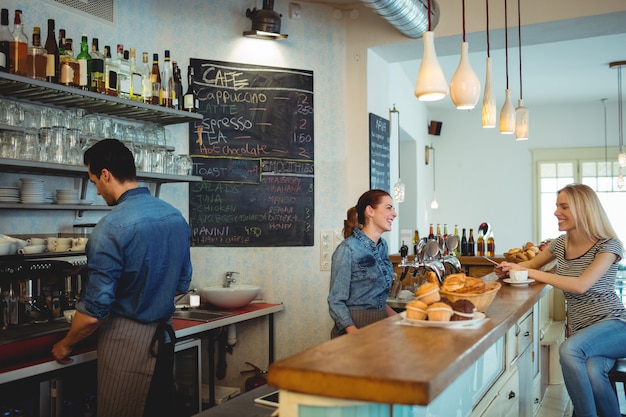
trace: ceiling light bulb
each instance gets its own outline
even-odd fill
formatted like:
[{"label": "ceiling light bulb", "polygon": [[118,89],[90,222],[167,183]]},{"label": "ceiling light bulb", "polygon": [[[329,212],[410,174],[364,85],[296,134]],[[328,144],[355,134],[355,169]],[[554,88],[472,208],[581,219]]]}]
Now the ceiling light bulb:
[{"label": "ceiling light bulb", "polygon": [[527,108],[523,104],[523,100],[519,98],[518,106],[515,110],[515,130],[516,140],[528,140],[529,134],[529,112]]},{"label": "ceiling light bulb", "polygon": [[469,61],[468,52],[469,47],[467,42],[462,42],[461,56],[459,64],[450,82],[450,97],[457,109],[466,110],[473,109],[476,105],[480,96],[480,82]]},{"label": "ceiling light bulb", "polygon": [[421,101],[435,101],[443,99],[448,93],[448,88],[446,80],[436,54],[434,43],[434,32],[428,31],[423,34],[424,50],[423,57],[418,74],[416,85],[414,92],[415,96]]},{"label": "ceiling light bulb", "polygon": [[434,209],[438,209],[439,206],[437,201],[434,197],[431,203],[431,208]]},{"label": "ceiling light bulb", "polygon": [[515,131],[515,118],[516,120],[515,110],[511,102],[511,93],[509,89],[505,89],[505,101],[501,110],[500,117],[500,133],[505,134],[513,134]]},{"label": "ceiling light bulb", "polygon": [[492,76],[491,74],[492,66],[490,57],[486,57],[486,71],[485,84],[482,109],[482,124],[483,128],[494,128],[496,125],[496,117],[497,113],[495,93],[492,87],[491,80]]}]

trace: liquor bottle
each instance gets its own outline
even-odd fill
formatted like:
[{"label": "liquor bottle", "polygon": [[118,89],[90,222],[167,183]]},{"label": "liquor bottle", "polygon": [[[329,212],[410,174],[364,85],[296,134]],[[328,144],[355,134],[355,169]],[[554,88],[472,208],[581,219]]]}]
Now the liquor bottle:
[{"label": "liquor bottle", "polygon": [[429,231],[428,240],[434,240],[435,238],[434,230],[433,228],[433,224],[430,224],[429,227]]},{"label": "liquor bottle", "polygon": [[449,254],[449,251],[447,247],[446,246],[446,240],[448,235],[447,228],[447,224],[444,224],[442,238],[444,250],[443,251],[443,255],[445,255]]},{"label": "liquor bottle", "polygon": [[129,64],[131,77],[130,82],[130,99],[137,101],[142,101],[142,90],[141,69],[137,63],[136,58],[136,52],[135,48],[129,48]]},{"label": "liquor bottle", "polygon": [[9,43],[10,55],[10,73],[26,76],[27,72],[27,65],[26,61],[28,52],[28,39],[23,30],[22,17],[21,19],[22,10],[15,10],[14,21],[14,28],[11,34],[11,39]]},{"label": "liquor bottle", "polygon": [[9,72],[10,64],[10,47],[11,33],[9,29],[9,10],[3,7],[0,12],[0,72]]},{"label": "liquor bottle", "polygon": [[492,230],[490,232],[487,241],[487,255],[491,257],[495,256],[495,241]]},{"label": "liquor bottle", "polygon": [[151,69],[148,62],[148,52],[143,52],[142,55],[141,78],[141,95],[143,103],[148,104],[152,104],[152,90],[151,73]]},{"label": "liquor bottle", "polygon": [[104,50],[105,56],[105,94],[112,96],[118,96],[118,69],[117,61],[112,58],[110,51],[110,46],[105,46]]},{"label": "liquor bottle", "polygon": [[54,19],[48,19],[48,31],[45,46],[47,63],[46,68],[46,81],[53,83],[58,83],[58,72],[60,55],[59,54],[59,50],[55,36],[55,23]]},{"label": "liquor bottle", "polygon": [[64,50],[66,38],[66,33],[65,29],[59,29],[59,39],[58,44],[59,54],[62,54],[66,51]]},{"label": "liquor bottle", "polygon": [[416,255],[417,255],[418,249],[418,244],[420,240],[419,233],[417,229],[415,229],[413,237],[413,254]]},{"label": "liquor bottle", "polygon": [[473,228],[470,228],[468,241],[467,242],[468,256],[475,256],[475,241],[473,235]]},{"label": "liquor bottle", "polygon": [[188,66],[188,87],[186,92],[184,96],[184,110],[191,112],[198,112],[198,101],[196,93],[194,87],[194,81],[193,83],[194,75],[194,69],[192,66]]},{"label": "liquor bottle", "polygon": [[91,54],[91,86],[90,90],[94,92],[102,93],[106,92],[105,78],[104,71],[104,61],[105,57],[99,50],[99,38],[92,38]]},{"label": "liquor bottle", "polygon": [[46,50],[41,45],[41,29],[37,26],[33,28],[32,41],[32,45],[28,48],[27,61],[27,67],[26,76],[30,78],[41,80],[46,80],[47,54]]},{"label": "liquor bottle", "polygon": [[461,255],[463,256],[467,256],[468,254],[468,243],[466,235],[466,229],[464,228],[462,229],[461,246]]},{"label": "liquor bottle", "polygon": [[164,107],[172,108],[173,106],[172,98],[174,86],[173,75],[173,71],[172,64],[170,58],[170,51],[165,49],[164,55],[164,59],[162,75],[161,80],[161,105]]},{"label": "liquor bottle", "polygon": [[435,239],[440,246],[441,246],[442,239],[440,223],[436,225],[436,230]]},{"label": "liquor bottle", "polygon": [[91,74],[92,70],[91,66],[92,64],[91,60],[92,60],[89,50],[88,40],[86,35],[82,35],[81,40],[80,51],[76,58],[79,66],[79,88],[85,90],[89,90],[91,87]]},{"label": "liquor bottle", "polygon": [[485,246],[484,233],[482,229],[479,229],[478,236],[476,243],[476,255],[479,256],[485,256]]},{"label": "liquor bottle", "polygon": [[458,225],[455,225],[454,230],[454,236],[456,237],[457,245],[456,249],[452,253],[456,256],[460,255],[461,251],[461,241],[460,239]]},{"label": "liquor bottle", "polygon": [[183,98],[181,72],[176,60],[172,60],[173,72],[174,85],[173,96],[173,108],[179,110],[183,110],[182,103],[183,103],[182,96]]},{"label": "liquor bottle", "polygon": [[158,61],[158,53],[153,53],[153,59],[151,73],[152,97],[152,104],[157,105],[161,105],[161,78]]},{"label": "liquor bottle", "polygon": [[73,40],[70,38],[65,38],[64,46],[63,47],[64,53],[60,57],[59,83],[68,86],[77,86],[78,84],[79,69],[78,64],[73,54]]},{"label": "liquor bottle", "polygon": [[130,68],[130,55],[128,50],[124,50],[123,45],[117,44],[117,57],[119,66],[117,79],[118,81],[118,96],[124,98],[130,99],[131,82],[132,76]]}]

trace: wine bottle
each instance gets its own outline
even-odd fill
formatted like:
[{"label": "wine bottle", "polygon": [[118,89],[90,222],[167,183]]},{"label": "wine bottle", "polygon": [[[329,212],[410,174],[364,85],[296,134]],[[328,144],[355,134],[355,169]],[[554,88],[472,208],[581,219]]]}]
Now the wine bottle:
[{"label": "wine bottle", "polygon": [[85,90],[89,90],[91,87],[91,77],[92,67],[91,69],[92,59],[89,50],[88,40],[86,35],[82,35],[81,40],[80,51],[76,58],[79,66],[79,88]]},{"label": "wine bottle", "polygon": [[479,256],[485,256],[485,246],[484,233],[482,229],[479,229],[478,236],[476,243],[476,255]]},{"label": "wine bottle", "polygon": [[73,40],[70,38],[65,38],[64,47],[63,46],[64,53],[60,57],[59,83],[68,86],[78,86],[79,68],[73,53]]},{"label": "wine bottle", "polygon": [[470,228],[469,235],[469,237],[467,243],[468,256],[475,256],[475,241],[473,235],[473,228]]},{"label": "wine bottle", "polygon": [[58,72],[60,55],[55,35],[55,23],[54,19],[48,19],[48,31],[45,45],[46,55],[46,81],[54,83],[58,83]]},{"label": "wine bottle", "polygon": [[66,33],[65,29],[59,29],[59,39],[58,44],[59,54],[61,55],[66,52],[65,51],[64,49],[66,38]]},{"label": "wine bottle", "polygon": [[495,239],[491,230],[490,232],[487,241],[487,255],[491,257],[495,256]]},{"label": "wine bottle", "polygon": [[183,110],[183,100],[182,83],[181,72],[176,60],[173,60],[172,63],[173,68],[173,72],[174,88],[172,102],[173,100],[173,108],[179,110]]},{"label": "wine bottle", "polygon": [[164,57],[163,70],[161,80],[161,106],[170,108],[173,107],[172,101],[173,85],[174,85],[173,78],[173,71],[172,64],[170,58],[170,51],[166,49],[164,53]]},{"label": "wine bottle", "polygon": [[27,61],[27,77],[40,80],[46,80],[47,58],[47,52],[41,45],[41,28],[36,26],[33,28],[32,41],[32,45],[28,48]]},{"label": "wine bottle", "polygon": [[105,57],[99,50],[99,38],[92,38],[91,53],[91,86],[90,90],[94,92],[102,93],[106,92],[104,62]]},{"label": "wine bottle", "polygon": [[194,87],[194,69],[192,66],[188,66],[188,87],[186,92],[184,96],[184,110],[191,112],[198,112],[198,101],[196,93]]},{"label": "wine bottle", "polygon": [[418,249],[418,244],[420,240],[420,238],[419,233],[417,229],[415,229],[413,237],[413,254],[416,255],[417,255]]},{"label": "wine bottle", "polygon": [[152,104],[152,92],[151,73],[151,69],[148,62],[148,52],[143,52],[142,55],[141,78],[141,95],[143,103],[148,104]]},{"label": "wine bottle", "polygon": [[117,76],[118,86],[118,96],[124,98],[130,98],[130,84],[131,78],[129,58],[130,56],[128,50],[124,50],[123,45],[119,44],[117,46],[117,57],[116,61],[118,66],[118,72]]},{"label": "wine bottle", "polygon": [[457,256],[461,254],[461,238],[460,240],[458,225],[455,225],[454,230],[454,235],[456,238],[457,242],[457,246],[453,253],[456,257]]},{"label": "wine bottle", "polygon": [[443,229],[442,239],[444,251],[443,249],[443,255],[447,255],[449,252],[448,248],[446,246],[446,241],[448,234],[447,228],[447,224],[444,224]]},{"label": "wine bottle", "polygon": [[105,84],[106,94],[112,96],[118,96],[118,77],[119,65],[116,59],[113,59],[111,55],[110,46],[105,46],[104,50],[105,52]]},{"label": "wine bottle", "polygon": [[429,231],[428,240],[434,240],[435,238],[434,230],[433,225],[434,224],[430,224],[429,227]]},{"label": "wine bottle", "polygon": [[3,7],[0,12],[0,72],[9,72],[10,64],[10,47],[11,33],[9,29],[9,10]]},{"label": "wine bottle", "polygon": [[161,105],[161,78],[158,61],[158,53],[153,53],[153,59],[151,73],[152,97],[152,104],[157,105]]},{"label": "wine bottle", "polygon": [[468,243],[466,235],[466,229],[464,228],[462,229],[461,246],[461,255],[464,256],[468,256]]},{"label": "wine bottle", "polygon": [[9,44],[10,56],[10,73],[27,76],[27,73],[28,39],[23,30],[22,17],[22,10],[15,10],[14,21],[14,27]]}]

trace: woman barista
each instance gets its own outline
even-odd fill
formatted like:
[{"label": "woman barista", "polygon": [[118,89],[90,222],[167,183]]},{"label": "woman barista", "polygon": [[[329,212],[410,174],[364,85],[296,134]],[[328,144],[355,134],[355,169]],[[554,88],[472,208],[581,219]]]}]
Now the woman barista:
[{"label": "woman barista", "polygon": [[393,267],[389,259],[387,243],[381,236],[383,232],[390,231],[392,222],[397,217],[391,196],[383,190],[369,190],[362,195],[355,206],[348,209],[343,231],[344,238],[333,254],[332,261],[330,287],[328,300],[330,314],[335,324],[331,332],[331,338],[347,333],[355,332],[359,328],[392,315],[397,314],[385,303],[393,280]]}]

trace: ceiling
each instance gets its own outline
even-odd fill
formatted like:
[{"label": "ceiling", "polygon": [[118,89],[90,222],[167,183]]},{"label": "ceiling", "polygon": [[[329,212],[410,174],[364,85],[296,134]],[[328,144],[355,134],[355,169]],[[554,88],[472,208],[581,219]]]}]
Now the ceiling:
[{"label": "ceiling", "polygon": [[[522,82],[524,103],[527,107],[568,103],[582,103],[599,102],[605,98],[609,103],[617,101],[617,70],[609,68],[609,63],[615,61],[626,61],[626,12],[539,24],[522,26]],[[417,77],[422,54],[422,39],[411,40],[407,38],[406,42],[372,48],[387,62],[399,64],[409,77]],[[491,30],[490,35],[490,48],[492,60],[493,85],[497,94],[497,103],[503,103],[506,83],[506,59],[503,30]],[[435,46],[440,63],[449,83],[459,63],[461,35],[437,39],[435,27]],[[465,39],[469,42],[470,61],[482,85],[485,79],[486,38],[485,32],[467,34]],[[516,105],[519,94],[520,72],[517,26],[509,28],[509,87]],[[352,4],[357,5],[360,1],[350,0],[303,0],[307,2],[334,5],[344,8]],[[433,110],[454,110],[450,98],[426,104]]]}]

